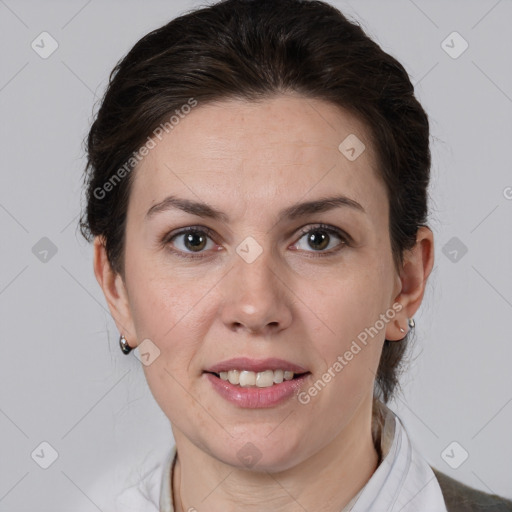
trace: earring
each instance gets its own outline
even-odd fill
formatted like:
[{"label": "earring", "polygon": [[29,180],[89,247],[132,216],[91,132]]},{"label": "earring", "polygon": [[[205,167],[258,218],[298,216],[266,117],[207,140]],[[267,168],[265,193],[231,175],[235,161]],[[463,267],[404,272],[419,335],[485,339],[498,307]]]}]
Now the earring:
[{"label": "earring", "polygon": [[133,347],[130,347],[125,337],[121,334],[119,341],[120,347],[123,353],[127,355],[128,354],[131,352],[132,348]]},{"label": "earring", "polygon": [[[410,329],[413,329],[415,326],[415,322],[413,318],[408,318],[408,325]],[[400,331],[401,333],[405,333],[407,331],[401,327],[400,326]]]}]

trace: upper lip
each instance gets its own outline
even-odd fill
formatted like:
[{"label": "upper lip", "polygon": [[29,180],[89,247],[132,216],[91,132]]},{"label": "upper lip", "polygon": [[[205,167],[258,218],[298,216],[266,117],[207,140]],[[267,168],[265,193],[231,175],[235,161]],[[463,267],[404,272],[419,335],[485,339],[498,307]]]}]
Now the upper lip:
[{"label": "upper lip", "polygon": [[233,370],[244,370],[256,372],[261,372],[267,370],[278,370],[291,371],[295,373],[306,373],[308,370],[297,364],[278,358],[254,359],[246,357],[238,357],[223,361],[207,368],[204,372],[216,373]]}]

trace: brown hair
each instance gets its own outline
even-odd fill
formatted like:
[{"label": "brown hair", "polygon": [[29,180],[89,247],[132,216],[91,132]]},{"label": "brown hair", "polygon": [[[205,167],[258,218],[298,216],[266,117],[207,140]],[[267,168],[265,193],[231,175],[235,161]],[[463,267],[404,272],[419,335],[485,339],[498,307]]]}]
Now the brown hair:
[{"label": "brown hair", "polygon": [[[321,1],[281,0],[225,0],[181,16],[143,37],[113,69],[106,92],[87,139],[86,208],[80,221],[81,233],[90,241],[95,236],[103,236],[108,257],[113,269],[124,276],[123,258],[126,212],[137,151],[162,123],[193,100],[202,104],[212,101],[234,98],[256,101],[284,91],[294,91],[307,97],[328,101],[353,113],[369,128],[372,143],[378,158],[379,172],[386,186],[390,211],[389,226],[391,246],[396,268],[400,269],[404,252],[414,246],[418,228],[427,223],[427,191],[430,173],[429,124],[426,113],[414,96],[414,89],[403,66],[368,37],[358,24],[347,19],[339,10]],[[388,402],[395,390],[408,337],[400,342],[385,341],[376,379],[376,395]]]}]

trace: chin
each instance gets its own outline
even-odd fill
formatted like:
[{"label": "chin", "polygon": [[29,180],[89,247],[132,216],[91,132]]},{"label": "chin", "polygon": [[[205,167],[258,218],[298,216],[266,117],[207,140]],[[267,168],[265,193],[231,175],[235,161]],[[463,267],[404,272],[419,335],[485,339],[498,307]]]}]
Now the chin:
[{"label": "chin", "polygon": [[301,443],[292,441],[288,433],[281,438],[277,436],[270,441],[266,434],[256,433],[252,435],[247,433],[238,440],[231,440],[227,446],[212,447],[211,453],[224,463],[242,470],[246,470],[256,472],[266,472],[275,473],[289,469],[297,464],[300,460],[300,448]]}]

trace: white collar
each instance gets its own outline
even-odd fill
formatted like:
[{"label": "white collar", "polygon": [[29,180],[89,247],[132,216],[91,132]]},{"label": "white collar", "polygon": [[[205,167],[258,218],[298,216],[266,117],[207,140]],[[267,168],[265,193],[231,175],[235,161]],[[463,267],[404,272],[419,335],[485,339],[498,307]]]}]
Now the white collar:
[{"label": "white collar", "polygon": [[[434,510],[438,512],[447,512],[441,489],[431,468],[412,444],[405,428],[398,416],[382,402],[375,401],[372,428],[380,446],[382,455],[382,461],[369,480],[341,512],[415,512],[419,510]],[[174,512],[171,487],[172,483],[171,475],[176,457],[176,447],[173,446],[165,461],[145,476],[145,485],[139,485],[136,489],[146,489],[143,497],[131,487],[129,495],[124,493],[122,502],[134,505],[134,499],[144,501],[145,507],[136,509],[151,512]],[[129,502],[124,500],[130,496]]]},{"label": "white collar", "polygon": [[447,512],[441,489],[433,470],[412,444],[405,428],[398,416],[382,402],[375,402],[383,414],[383,424],[380,430],[380,440],[383,459],[381,463],[363,488],[342,512],[409,512],[426,511]]}]

